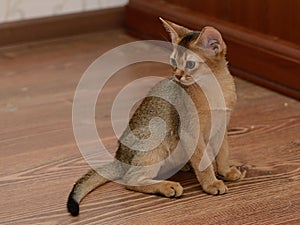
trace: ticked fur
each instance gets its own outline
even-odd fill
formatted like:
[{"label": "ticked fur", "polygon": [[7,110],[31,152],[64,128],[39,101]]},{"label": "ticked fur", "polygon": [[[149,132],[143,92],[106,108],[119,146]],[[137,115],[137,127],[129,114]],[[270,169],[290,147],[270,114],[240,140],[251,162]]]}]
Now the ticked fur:
[{"label": "ticked fur", "polygon": [[[210,120],[211,115],[208,101],[203,91],[195,82],[196,76],[206,73],[207,67],[213,72],[221,88],[225,98],[227,118],[227,123],[229,122],[230,112],[234,107],[236,100],[236,93],[233,79],[227,67],[227,63],[225,57],[227,48],[220,33],[214,27],[206,27],[200,31],[193,31],[189,29],[165,20],[161,19],[165,28],[170,34],[171,39],[174,46],[174,50],[171,56],[171,64],[174,70],[173,76],[155,86],[150,92],[154,92],[159,93],[163,92],[175,98],[180,98],[178,91],[170,87],[167,82],[175,82],[183,88],[193,101],[197,109],[200,126],[199,136],[196,148],[189,161],[188,165],[192,166],[199,182],[205,192],[214,195],[227,193],[228,189],[222,180],[216,179],[215,170],[223,180],[233,181],[241,178],[243,174],[235,167],[230,167],[228,163],[228,152],[227,133],[224,137],[221,148],[216,158],[216,168],[211,164],[203,171],[199,171],[199,164],[204,154],[204,150],[208,140],[209,131],[211,127]],[[169,197],[180,197],[183,192],[182,186],[177,182],[162,180],[155,180],[161,167],[156,167],[150,170],[147,168],[143,169],[143,166],[153,165],[167,158],[174,150],[178,143],[180,137],[179,133],[180,119],[177,111],[170,103],[163,99],[158,97],[154,97],[149,95],[143,101],[131,118],[127,128],[120,139],[119,146],[115,157],[117,161],[98,169],[101,171],[109,171],[111,180],[118,179],[122,179],[126,185],[126,189],[151,194],[157,194]],[[126,139],[130,130],[138,139],[147,139],[151,134],[149,127],[150,120],[158,116],[166,122],[166,134],[162,143],[157,147],[150,151],[138,151],[130,148],[123,144],[122,140]],[[67,206],[69,212],[74,216],[78,215],[79,211],[79,203],[89,192],[108,181],[94,170],[91,170],[76,182],[69,196]],[[195,57],[177,46],[181,46],[190,50],[199,57]],[[117,160],[126,164],[142,167],[123,167]],[[131,185],[133,180],[139,185]]]}]

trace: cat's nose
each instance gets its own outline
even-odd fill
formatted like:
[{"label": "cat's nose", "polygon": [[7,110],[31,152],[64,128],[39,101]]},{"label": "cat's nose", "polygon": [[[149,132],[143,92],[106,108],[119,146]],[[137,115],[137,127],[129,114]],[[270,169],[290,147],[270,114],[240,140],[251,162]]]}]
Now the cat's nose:
[{"label": "cat's nose", "polygon": [[181,74],[175,74],[176,79],[181,80],[182,76]]},{"label": "cat's nose", "polygon": [[179,80],[181,80],[182,76],[183,78],[184,72],[184,71],[177,69],[174,74],[175,78]]}]

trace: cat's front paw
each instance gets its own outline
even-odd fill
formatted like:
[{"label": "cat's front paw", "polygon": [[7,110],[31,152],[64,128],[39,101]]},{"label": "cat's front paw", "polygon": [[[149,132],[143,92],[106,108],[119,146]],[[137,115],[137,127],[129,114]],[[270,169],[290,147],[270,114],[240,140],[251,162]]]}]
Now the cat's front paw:
[{"label": "cat's front paw", "polygon": [[180,197],[183,193],[183,188],[180,184],[180,183],[168,181],[164,182],[160,189],[160,193],[165,196],[168,197]]},{"label": "cat's front paw", "polygon": [[224,194],[228,192],[228,188],[227,187],[224,183],[224,182],[220,180],[217,180],[212,183],[213,184],[207,185],[203,185],[203,190],[207,193],[213,195],[220,195]]},{"label": "cat's front paw", "polygon": [[221,178],[222,180],[229,181],[235,181],[241,179],[245,177],[246,171],[242,171],[242,173],[240,170],[233,166],[234,167],[230,167],[230,169],[224,173],[222,175],[221,173],[219,178]]}]

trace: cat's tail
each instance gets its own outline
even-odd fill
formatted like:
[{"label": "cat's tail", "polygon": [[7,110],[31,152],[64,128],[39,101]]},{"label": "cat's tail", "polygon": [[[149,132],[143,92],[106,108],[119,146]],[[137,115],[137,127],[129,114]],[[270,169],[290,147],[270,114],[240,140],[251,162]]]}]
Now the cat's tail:
[{"label": "cat's tail", "polygon": [[[85,196],[96,188],[100,186],[109,181],[116,180],[120,178],[124,175],[124,170],[118,163],[114,162],[110,164],[108,164],[100,168],[96,171],[92,169],[90,170],[75,183],[69,195],[67,203],[67,208],[69,212],[70,212],[72,216],[78,216],[79,214],[79,204],[80,202]],[[104,177],[100,175],[100,173],[107,175]]]}]

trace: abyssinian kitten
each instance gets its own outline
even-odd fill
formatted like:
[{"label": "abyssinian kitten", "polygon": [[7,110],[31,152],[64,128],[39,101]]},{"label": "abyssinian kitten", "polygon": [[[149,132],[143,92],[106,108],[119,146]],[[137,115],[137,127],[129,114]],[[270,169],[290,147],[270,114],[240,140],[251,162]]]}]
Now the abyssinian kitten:
[{"label": "abyssinian kitten", "polygon": [[[222,180],[230,181],[234,181],[240,179],[244,175],[234,166],[230,167],[228,160],[228,152],[227,133],[225,133],[221,146],[214,163],[210,163],[208,167],[201,172],[199,168],[199,164],[203,156],[211,126],[210,121],[211,114],[207,98],[199,86],[193,82],[195,73],[200,74],[204,64],[213,72],[222,90],[226,105],[226,117],[230,118],[230,113],[236,102],[236,93],[234,81],[227,67],[226,54],[226,46],[220,33],[214,27],[204,27],[200,32],[191,30],[166,20],[161,19],[164,26],[170,34],[174,47],[170,62],[174,70],[173,76],[158,84],[152,89],[152,92],[162,92],[179,97],[177,89],[173,89],[171,85],[167,85],[171,82],[177,84],[185,90],[191,98],[197,110],[197,114],[200,125],[199,133],[195,150],[189,159],[187,165],[181,164],[185,169],[191,166],[202,188],[206,193],[214,195],[227,193],[228,189]],[[79,215],[79,203],[86,195],[97,187],[105,183],[110,180],[122,179],[127,189],[150,194],[157,194],[168,197],[180,197],[183,193],[183,189],[180,183],[171,181],[157,179],[158,171],[162,165],[154,167],[150,170],[147,166],[162,161],[173,152],[180,138],[179,130],[180,124],[180,119],[176,110],[170,103],[158,97],[148,95],[142,102],[131,118],[128,126],[119,140],[119,145],[115,157],[116,161],[122,162],[125,165],[133,165],[138,167],[123,166],[121,163],[112,163],[106,166],[99,168],[100,173],[92,169],[75,183],[68,199],[67,206],[69,212],[74,216]],[[130,130],[140,139],[146,138],[150,136],[149,121],[155,117],[161,117],[166,123],[166,132],[165,137],[161,144],[153,150],[149,151],[137,151],[126,146],[122,141]],[[179,52],[177,46],[182,46],[194,52],[200,58],[196,59],[190,57],[188,52]],[[104,171],[111,178],[108,179],[100,175]],[[217,180],[215,172],[222,178]],[[138,183],[138,185],[132,185],[132,180]],[[142,169],[144,165],[147,169]]]}]

